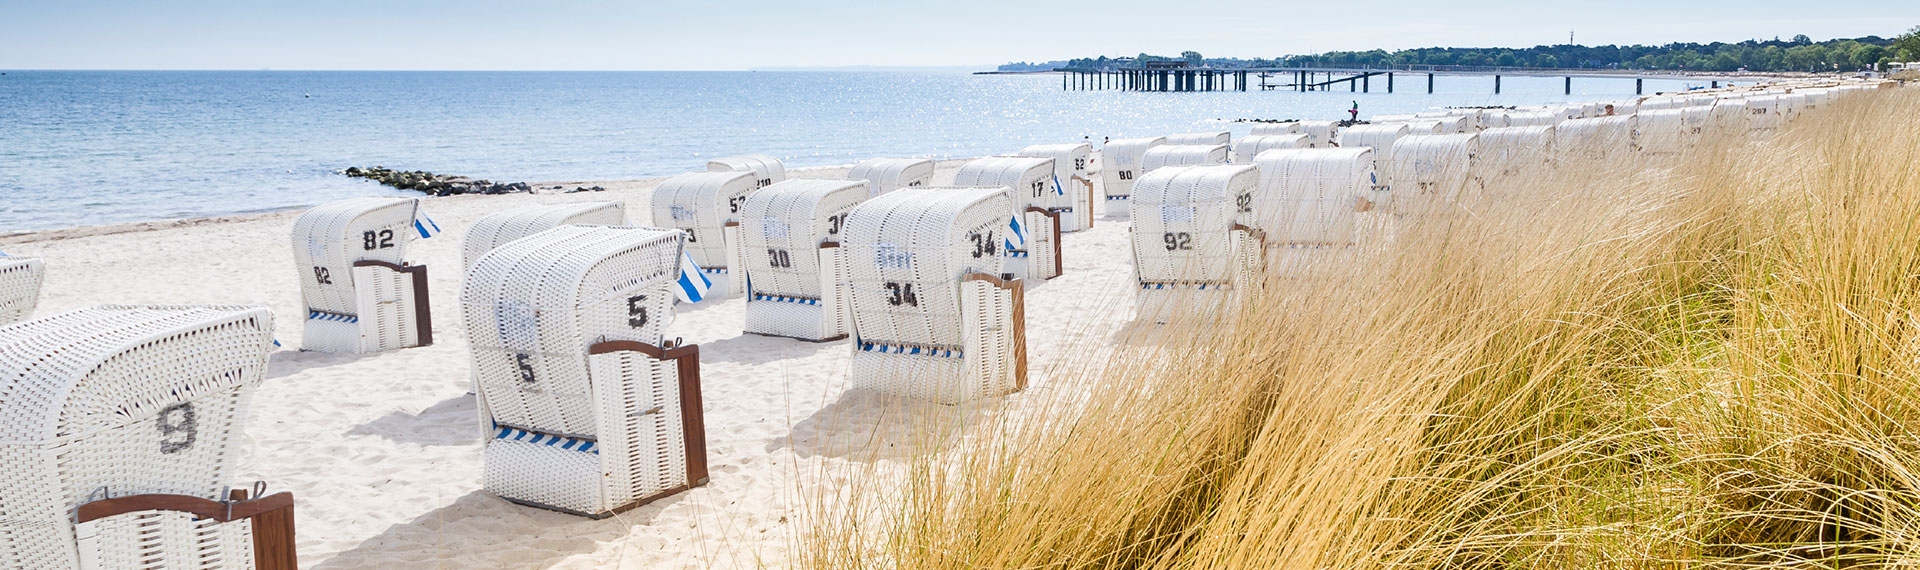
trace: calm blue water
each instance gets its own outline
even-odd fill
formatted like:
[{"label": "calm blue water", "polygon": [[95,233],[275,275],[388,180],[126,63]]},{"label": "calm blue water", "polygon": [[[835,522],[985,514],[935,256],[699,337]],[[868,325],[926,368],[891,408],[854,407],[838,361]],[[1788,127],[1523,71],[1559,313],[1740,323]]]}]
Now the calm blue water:
[{"label": "calm blue water", "polygon": [[[1243,135],[1249,127],[1219,122],[1236,118],[1344,118],[1351,101],[1359,100],[1363,115],[1410,112],[1443,105],[1506,105],[1630,96],[1634,83],[1624,79],[1576,79],[1574,96],[1563,96],[1560,78],[1506,78],[1501,97],[1492,95],[1492,78],[1440,77],[1433,95],[1426,94],[1424,77],[1399,77],[1398,94],[1260,92],[1190,93],[1062,92],[1058,76],[981,76],[928,73],[678,72],[252,72],[8,71],[0,79],[0,233],[293,208],[356,195],[408,194],[333,173],[351,165],[379,165],[513,181],[588,180],[661,176],[702,169],[707,158],[742,153],[774,154],[792,167],[846,164],[877,156],[965,157],[1010,152],[1028,144],[1139,136],[1224,128]],[[1685,89],[1684,81],[1648,81],[1647,92]]]}]

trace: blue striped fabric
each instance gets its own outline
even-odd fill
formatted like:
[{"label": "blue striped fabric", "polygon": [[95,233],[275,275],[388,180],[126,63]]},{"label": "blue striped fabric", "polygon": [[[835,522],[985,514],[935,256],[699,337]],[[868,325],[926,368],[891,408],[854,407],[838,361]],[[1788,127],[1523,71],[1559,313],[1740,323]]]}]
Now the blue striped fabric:
[{"label": "blue striped fabric", "polygon": [[1109,201],[1120,200],[1128,200],[1131,196],[1117,196],[1109,195],[1104,198]]},{"label": "blue striped fabric", "polygon": [[1205,283],[1193,284],[1171,283],[1141,283],[1142,289],[1161,290],[1171,287],[1177,288],[1184,286],[1197,288],[1198,290],[1219,289],[1231,289],[1230,285],[1222,283]]},{"label": "blue striped fabric", "polygon": [[310,309],[308,320],[318,320],[338,322],[354,323],[358,321],[357,316],[342,314],[319,310]]},{"label": "blue striped fabric", "polygon": [[595,441],[541,433],[501,426],[497,426],[496,439],[518,441],[556,447],[565,450],[599,454]]},{"label": "blue striped fabric", "polygon": [[756,293],[751,298],[755,301],[765,301],[784,302],[811,305],[819,305],[820,299],[768,295]]},{"label": "blue striped fabric", "polygon": [[963,358],[963,351],[950,349],[939,349],[926,347],[891,345],[873,342],[861,341],[859,345],[861,351],[891,354],[898,354],[921,355],[951,358]]},{"label": "blue striped fabric", "polygon": [[430,238],[442,231],[430,218],[423,209],[417,209],[413,225],[422,238]]}]

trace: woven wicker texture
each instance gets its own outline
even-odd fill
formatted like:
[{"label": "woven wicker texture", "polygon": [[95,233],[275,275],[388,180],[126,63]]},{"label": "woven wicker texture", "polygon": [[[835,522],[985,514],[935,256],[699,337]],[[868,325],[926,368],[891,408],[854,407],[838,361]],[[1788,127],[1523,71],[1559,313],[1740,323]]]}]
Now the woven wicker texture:
[{"label": "woven wicker texture", "polygon": [[1183,133],[1166,135],[1166,144],[1173,145],[1225,145],[1231,143],[1230,133],[1225,131],[1215,132]]},{"label": "woven wicker texture", "polygon": [[869,184],[870,197],[875,197],[898,189],[921,187],[930,183],[935,169],[935,162],[929,159],[893,158],[877,158],[862,162],[850,169],[845,179],[852,180],[864,180]]},{"label": "woven wicker texture", "polygon": [[1482,163],[1498,169],[1498,175],[1511,175],[1528,166],[1547,163],[1554,155],[1556,135],[1554,125],[1539,125],[1496,128],[1486,130],[1479,133],[1480,157]]},{"label": "woven wicker texture", "polygon": [[530,206],[488,215],[476,221],[466,234],[463,244],[463,269],[471,266],[481,255],[502,244],[542,231],[563,225],[601,225],[622,226],[627,225],[624,202],[610,201],[606,202],[587,202]]},{"label": "woven wicker texture", "polygon": [[1092,149],[1090,145],[1083,143],[1033,145],[1022,149],[1017,156],[1053,159],[1054,192],[1046,194],[1033,201],[1029,206],[1042,208],[1058,213],[1062,232],[1075,232],[1089,229],[1091,221],[1088,213],[1093,207],[1093,200],[1090,174],[1088,170]]},{"label": "woven wicker texture", "polygon": [[1682,109],[1662,109],[1660,110],[1643,110],[1635,115],[1638,131],[1637,142],[1642,150],[1650,153],[1671,155],[1681,153],[1693,143],[1693,130],[1688,126],[1687,113]]},{"label": "woven wicker texture", "polygon": [[1104,163],[1101,172],[1104,201],[1107,205],[1106,213],[1111,216],[1126,216],[1129,212],[1128,199],[1135,181],[1143,174],[1139,169],[1143,156],[1148,149],[1165,144],[1165,137],[1151,137],[1108,141],[1101,149],[1101,159]]},{"label": "woven wicker texture", "polygon": [[1618,152],[1637,150],[1637,119],[1633,116],[1612,116],[1564,121],[1556,125],[1556,151],[1563,155],[1593,158],[1604,158]]},{"label": "woven wicker texture", "polygon": [[1143,153],[1140,170],[1142,176],[1158,168],[1165,166],[1197,166],[1220,165],[1228,163],[1228,146],[1224,144],[1202,145],[1187,145],[1169,144],[1155,147]]},{"label": "woven wicker texture", "polygon": [[[321,205],[305,212],[295,222],[291,238],[308,317],[302,338],[302,350],[326,352],[369,352],[406,347],[412,344],[380,344],[377,339],[405,337],[400,329],[413,327],[415,310],[427,310],[413,305],[410,281],[400,286],[407,288],[407,294],[378,296],[404,305],[383,313],[404,316],[396,320],[380,320],[361,313],[372,308],[363,304],[371,298],[357,280],[369,271],[357,271],[353,264],[364,259],[404,266],[406,248],[416,235],[413,225],[418,207],[418,199],[369,197],[344,200]],[[378,281],[389,282],[403,279],[387,270]]]},{"label": "woven wicker texture", "polygon": [[29,317],[37,305],[40,288],[44,280],[44,262],[36,258],[0,256],[0,326],[13,323]]},{"label": "woven wicker texture", "polygon": [[[1386,124],[1382,125],[1362,125],[1351,127],[1340,132],[1338,144],[1343,148],[1370,148],[1373,152],[1373,167],[1377,178],[1376,189],[1384,191],[1390,189],[1393,183],[1389,175],[1393,146],[1401,138],[1410,135],[1410,129],[1404,124]],[[1376,200],[1380,205],[1385,206],[1385,200]]]},{"label": "woven wicker texture", "polygon": [[977,273],[1000,275],[1006,258],[996,249],[1004,240],[1013,206],[1004,190],[979,188],[929,188],[890,193],[861,204],[849,216],[843,241],[855,334],[851,379],[856,388],[951,403],[1014,390],[1013,300],[1009,293],[980,281],[961,282],[963,276]]},{"label": "woven wicker texture", "polygon": [[735,232],[728,229],[728,224],[737,224],[740,220],[740,211],[750,194],[758,188],[754,173],[729,171],[681,174],[663,181],[653,192],[650,200],[651,226],[678,229],[688,234],[686,250],[715,285],[708,293],[708,297],[724,297],[744,292],[744,274],[734,271],[741,248]]},{"label": "woven wicker texture", "polygon": [[771,156],[754,154],[719,158],[709,161],[707,169],[711,172],[728,172],[732,171],[753,173],[756,178],[756,188],[762,188],[788,179],[782,162]]},{"label": "woven wicker texture", "polygon": [[1025,211],[1030,207],[1045,208],[1039,200],[1056,193],[1053,178],[1053,161],[1047,158],[1025,157],[987,157],[968,162],[956,171],[954,185],[960,187],[989,188],[1004,188],[1025,231],[1026,243],[1023,249],[1009,248],[1001,253],[1009,258],[1006,271],[1025,278],[1044,279],[1054,277],[1057,262],[1054,256],[1057,249],[1060,228],[1053,224],[1050,217],[1039,213]]},{"label": "woven wicker texture", "polygon": [[[141,494],[170,494],[225,500],[252,389],[262,381],[272,344],[273,316],[267,309],[245,307],[102,306],[0,327],[0,419],[0,460],[10,476],[0,486],[0,569],[80,568],[82,550],[72,516],[79,505],[99,499]],[[243,525],[200,525],[183,516],[164,515],[148,511],[103,519],[87,529],[87,553],[106,567],[245,568],[250,561],[238,553],[250,547]]]},{"label": "woven wicker texture", "polygon": [[1464,192],[1479,185],[1473,183],[1475,161],[1479,149],[1478,135],[1415,135],[1402,138],[1395,143],[1390,169],[1393,186],[1389,203],[1393,212],[1406,215],[1428,212],[1457,201]]},{"label": "woven wicker texture", "polygon": [[811,340],[824,340],[848,334],[847,313],[844,290],[837,280],[839,249],[819,247],[825,242],[838,242],[850,211],[869,196],[866,181],[795,179],[775,184],[755,192],[743,206],[741,230],[743,249],[742,263],[750,288],[747,300],[744,332]]},{"label": "woven wicker texture", "polygon": [[1263,153],[1256,159],[1260,175],[1259,188],[1253,201],[1253,208],[1258,214],[1258,222],[1250,225],[1265,231],[1270,242],[1277,244],[1323,246],[1348,246],[1357,243],[1354,227],[1358,210],[1363,202],[1376,199],[1372,153],[1367,147],[1354,148],[1277,150]]},{"label": "woven wicker texture", "polygon": [[1270,150],[1308,148],[1308,136],[1303,134],[1282,134],[1278,135],[1253,135],[1239,139],[1232,144],[1232,164],[1241,165],[1248,165],[1253,164],[1254,157],[1264,151]]},{"label": "woven wicker texture", "polygon": [[1551,112],[1535,111],[1524,112],[1513,111],[1506,113],[1507,127],[1540,126],[1552,126],[1564,119]]},{"label": "woven wicker texture", "polygon": [[633,341],[657,347],[672,316],[672,283],[677,279],[683,234],[669,229],[563,226],[504,244],[481,257],[464,277],[461,299],[486,433],[484,488],[507,499],[594,516],[686,482],[677,390],[677,365],[631,352],[588,356],[589,346],[604,341]]},{"label": "woven wicker texture", "polygon": [[1233,293],[1243,281],[1244,268],[1261,255],[1259,247],[1245,247],[1236,225],[1251,226],[1257,223],[1255,193],[1260,180],[1260,171],[1251,166],[1176,166],[1157,169],[1143,177],[1136,186],[1132,202],[1131,244],[1137,281],[1137,316],[1165,322],[1174,312],[1190,309],[1205,298],[1223,298]]},{"label": "woven wicker texture", "polygon": [[1339,124],[1335,121],[1319,120],[1304,120],[1290,123],[1293,127],[1292,134],[1300,134],[1308,137],[1307,148],[1325,148],[1330,147],[1336,138],[1336,132]]}]

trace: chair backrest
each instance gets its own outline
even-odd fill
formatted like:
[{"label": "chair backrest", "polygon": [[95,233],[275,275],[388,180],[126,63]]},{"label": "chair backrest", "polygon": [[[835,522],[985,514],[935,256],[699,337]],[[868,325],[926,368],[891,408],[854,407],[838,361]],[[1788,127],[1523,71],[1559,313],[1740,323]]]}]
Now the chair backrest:
[{"label": "chair backrest", "polygon": [[1255,156],[1266,150],[1305,148],[1309,147],[1309,136],[1304,134],[1281,134],[1277,135],[1252,135],[1239,139],[1232,144],[1232,164],[1252,164]]},{"label": "chair backrest", "polygon": [[1250,226],[1256,223],[1254,194],[1259,181],[1259,171],[1251,165],[1220,165],[1216,166],[1174,166],[1157,169],[1145,176],[1136,184],[1131,202],[1132,248],[1138,279],[1148,282],[1226,282],[1236,265],[1232,255],[1234,241],[1230,234],[1235,224]]},{"label": "chair backrest", "polygon": [[1069,144],[1054,144],[1034,145],[1023,148],[1017,155],[1027,157],[1048,158],[1053,160],[1053,174],[1054,192],[1045,194],[1034,202],[1032,206],[1044,208],[1073,208],[1077,206],[1074,202],[1075,193],[1068,186],[1079,184],[1073,181],[1075,177],[1089,181],[1087,167],[1091,157],[1092,147],[1084,143],[1071,143]]},{"label": "chair backrest", "polygon": [[1266,232],[1269,242],[1324,245],[1349,245],[1355,243],[1353,228],[1360,200],[1370,199],[1375,180],[1373,150],[1365,146],[1333,149],[1297,149],[1267,151],[1256,157],[1260,179],[1253,206],[1258,221],[1252,225]]},{"label": "chair backrest", "polygon": [[358,314],[351,269],[354,262],[366,260],[405,265],[407,247],[417,234],[418,198],[362,197],[333,202],[310,209],[295,220],[292,235],[292,244],[301,279],[303,297],[309,311],[317,310],[349,315]]},{"label": "chair backrest", "polygon": [[1143,154],[1140,170],[1143,175],[1163,166],[1200,166],[1228,164],[1228,148],[1226,144],[1201,145],[1185,145],[1169,144],[1152,148]]},{"label": "chair backrest", "polygon": [[1003,274],[1005,257],[999,249],[1013,213],[1013,204],[1002,190],[990,188],[928,188],[893,192],[860,204],[848,217],[843,239],[855,332],[862,338],[901,345],[961,346],[960,278],[971,273]]},{"label": "chair backrest", "polygon": [[[0,437],[0,459],[11,475],[0,487],[0,558],[16,568],[78,568],[79,562],[72,517],[76,506],[111,496],[170,494],[226,501],[243,435],[251,390],[263,380],[273,341],[273,315],[267,308],[227,306],[101,306],[0,327]],[[161,560],[159,564],[182,564],[181,560]]]},{"label": "chair backrest", "polygon": [[754,173],[756,177],[756,188],[763,187],[782,181],[787,178],[784,166],[778,159],[767,155],[754,154],[719,158],[708,161],[709,172],[724,172],[737,171]]},{"label": "chair backrest", "polygon": [[1611,153],[1632,150],[1637,142],[1637,118],[1632,115],[1621,116],[1617,115],[1564,121],[1556,125],[1556,148],[1560,153],[1594,157],[1606,156]]},{"label": "chair backrest", "polygon": [[1554,156],[1555,126],[1551,125],[1521,126],[1488,129],[1479,133],[1480,160],[1490,167],[1508,171],[1525,166],[1544,163]]},{"label": "chair backrest", "polygon": [[1479,146],[1478,134],[1420,135],[1404,137],[1395,142],[1391,166],[1392,194],[1395,209],[1401,212],[1414,212],[1457,201],[1472,179]]},{"label": "chair backrest", "polygon": [[603,225],[620,226],[627,225],[624,202],[606,201],[540,205],[530,206],[488,215],[475,222],[468,231],[463,242],[463,267],[469,267],[482,255],[493,248],[510,241],[562,225]]},{"label": "chair backrest", "polygon": [[1286,121],[1288,122],[1270,123],[1255,123],[1250,130],[1250,136],[1259,136],[1278,135],[1297,134],[1297,125],[1298,121]]},{"label": "chair backrest", "polygon": [[1335,139],[1338,122],[1325,120],[1304,120],[1293,123],[1293,133],[1308,136],[1306,148],[1322,148],[1330,146]]},{"label": "chair backrest", "polygon": [[1412,131],[1406,124],[1373,124],[1355,126],[1342,130],[1339,134],[1339,145],[1343,148],[1368,148],[1372,150],[1375,172],[1382,185],[1391,185],[1388,166],[1391,162],[1393,145],[1401,138],[1410,135]]},{"label": "chair backrest", "polygon": [[754,173],[738,171],[681,174],[667,179],[654,189],[650,201],[650,226],[677,229],[688,233],[686,249],[700,267],[725,267],[729,264],[723,232],[728,223],[738,223],[748,196],[760,187]]},{"label": "chair backrest", "polygon": [[822,242],[839,241],[849,212],[868,197],[867,183],[860,181],[812,179],[791,179],[756,191],[747,201],[742,212],[741,238],[744,243],[742,260],[753,294],[818,298],[822,296],[818,250]]},{"label": "chair backrest", "polygon": [[44,280],[44,263],[37,258],[0,256],[0,325],[10,324],[30,316],[37,303],[40,289]]},{"label": "chair backrest", "polygon": [[1101,150],[1103,163],[1102,174],[1105,194],[1110,197],[1130,195],[1130,188],[1143,172],[1140,171],[1141,160],[1149,149],[1166,143],[1165,137],[1140,138],[1113,140],[1106,143]]},{"label": "chair backrest", "polygon": [[1016,210],[1023,210],[1028,207],[1043,207],[1058,191],[1053,182],[1054,163],[1052,159],[1031,157],[1008,157],[997,156],[976,159],[961,166],[955,173],[954,185],[961,187],[1005,187]]},{"label": "chair backrest", "polygon": [[1513,111],[1505,114],[1508,127],[1537,126],[1553,126],[1562,120],[1559,116],[1551,112],[1537,111]]},{"label": "chair backrest", "polygon": [[678,279],[683,235],[676,230],[568,225],[540,232],[495,248],[477,260],[462,283],[461,300],[479,395],[496,425],[593,440],[606,423],[632,412],[602,409],[619,387],[589,382],[588,347],[599,342],[627,340],[658,346],[673,315],[671,285]]},{"label": "chair backrest", "polygon": [[1224,131],[1214,132],[1184,133],[1166,135],[1168,145],[1225,145],[1230,143],[1230,132]]},{"label": "chair backrest", "polygon": [[1687,123],[1686,111],[1681,109],[1642,110],[1634,116],[1638,131],[1637,142],[1645,149],[1652,152],[1677,153],[1691,145],[1691,130]]},{"label": "chair backrest", "polygon": [[877,158],[862,162],[850,169],[846,177],[850,180],[865,180],[868,184],[870,197],[875,197],[895,190],[925,186],[930,183],[936,166],[933,160],[927,159],[899,158]]}]

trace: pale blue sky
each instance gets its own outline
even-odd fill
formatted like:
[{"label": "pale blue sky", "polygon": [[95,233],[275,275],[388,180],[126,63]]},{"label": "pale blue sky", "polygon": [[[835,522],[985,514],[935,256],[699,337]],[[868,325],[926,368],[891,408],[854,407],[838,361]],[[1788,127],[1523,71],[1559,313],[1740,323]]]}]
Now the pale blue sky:
[{"label": "pale blue sky", "polygon": [[1093,55],[1168,54],[1190,49],[1212,56],[1264,57],[1321,51],[1438,46],[1518,47],[1565,42],[1571,27],[1582,44],[1735,41],[1805,33],[1817,39],[1898,34],[1920,23],[1920,2],[1831,0],[1708,2],[1630,0],[1554,3],[1490,0],[1275,3],[1116,0],[1056,3],[1011,0],[834,2],[738,1],[703,4],[535,0],[274,2],[199,0],[0,0],[0,69],[404,69],[731,70],[767,66],[910,65],[981,65]]}]

